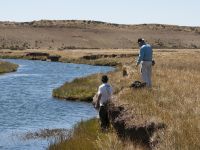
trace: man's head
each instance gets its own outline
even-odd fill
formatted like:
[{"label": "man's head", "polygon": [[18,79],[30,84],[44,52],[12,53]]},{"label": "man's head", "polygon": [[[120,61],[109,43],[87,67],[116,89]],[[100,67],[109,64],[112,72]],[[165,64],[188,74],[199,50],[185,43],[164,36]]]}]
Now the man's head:
[{"label": "man's head", "polygon": [[138,41],[138,43],[139,47],[140,47],[145,44],[145,40],[143,38],[139,38]]},{"label": "man's head", "polygon": [[101,80],[103,83],[107,83],[108,82],[108,78],[107,75],[103,75]]}]

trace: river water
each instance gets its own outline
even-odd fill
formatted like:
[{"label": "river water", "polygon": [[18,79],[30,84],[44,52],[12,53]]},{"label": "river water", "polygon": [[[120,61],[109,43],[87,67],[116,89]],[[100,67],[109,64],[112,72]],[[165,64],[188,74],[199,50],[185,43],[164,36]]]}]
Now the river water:
[{"label": "river water", "polygon": [[22,138],[26,133],[35,132],[45,129],[69,129],[73,127],[73,125],[80,121],[94,117],[97,115],[91,104],[82,102],[75,102],[59,100],[52,97],[52,90],[57,87],[58,87],[67,81],[70,81],[77,77],[81,77],[100,72],[105,73],[114,69],[110,67],[105,67],[85,65],[75,64],[69,64],[57,62],[34,61],[24,60],[4,60],[20,65],[17,72],[0,75],[0,150],[44,150],[49,146],[50,139],[45,139],[39,138],[26,140]]}]

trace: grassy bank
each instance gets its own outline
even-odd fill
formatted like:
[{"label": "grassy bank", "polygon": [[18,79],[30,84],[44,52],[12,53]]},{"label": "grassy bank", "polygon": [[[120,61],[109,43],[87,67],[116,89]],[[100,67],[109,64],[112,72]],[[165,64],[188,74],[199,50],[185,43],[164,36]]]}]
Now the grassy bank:
[{"label": "grassy bank", "polygon": [[17,70],[18,66],[18,65],[7,62],[4,62],[0,61],[0,74],[5,73],[13,72]]},{"label": "grassy bank", "polygon": [[71,149],[69,150],[85,149],[92,150],[96,148],[96,147],[95,143],[99,136],[99,138],[102,138],[104,135],[100,132],[99,131],[98,123],[97,119],[91,119],[93,120],[82,122],[81,122],[74,127],[73,132],[73,136],[69,136],[68,139],[69,140],[59,139],[58,142],[60,144],[54,144],[50,145],[49,150],[64,150]]},{"label": "grassy bank", "polygon": [[77,79],[76,79],[69,83],[66,83],[62,86],[58,88],[53,90],[53,96],[62,99],[73,100],[88,101],[92,101],[92,97],[94,96],[97,89],[96,85],[99,85],[100,83],[100,81],[98,80],[100,77],[100,75],[96,74],[97,75],[92,75],[90,76]]},{"label": "grassy bank", "polygon": [[[97,91],[98,89],[98,87],[101,83],[100,79],[101,79],[102,74],[95,74],[85,77],[76,79],[71,82],[66,82],[65,84],[58,88],[53,90],[53,96],[57,98],[69,100],[71,100],[86,101],[91,102],[93,97]],[[129,86],[131,82],[131,79],[125,78],[123,76],[121,68],[117,68],[114,72],[111,72],[107,73],[108,77],[109,77],[109,81],[112,85],[114,90],[115,95],[116,94],[124,88]]]},{"label": "grassy bank", "polygon": [[[0,53],[0,58],[7,59],[11,59],[9,58],[15,59],[19,59],[38,60],[46,60],[48,59],[44,56],[31,56],[27,54],[32,53],[43,53],[47,54],[51,56],[60,56],[62,57],[58,60],[61,62],[69,63],[84,64],[94,65],[105,66],[118,66],[127,61],[126,57],[133,57],[130,55],[137,55],[137,52],[132,50],[115,50],[111,49],[91,50],[36,50],[32,49],[34,50],[20,50],[22,51],[16,50],[1,50]],[[96,58],[95,57],[95,56],[101,56]],[[123,54],[123,57],[119,57],[122,56]]]},{"label": "grassy bank", "polygon": [[[120,116],[122,120],[124,118],[127,127],[136,126],[150,122],[161,122],[167,125],[167,129],[161,131],[153,137],[159,143],[155,145],[155,149],[165,149],[170,150],[175,149],[188,150],[192,149],[195,150],[200,149],[200,127],[199,129],[200,120],[199,116],[200,112],[200,99],[199,101],[200,93],[199,91],[200,87],[200,56],[198,50],[193,51],[181,50],[183,51],[169,52],[156,52],[155,55],[156,65],[153,69],[153,87],[151,90],[145,89],[136,90],[128,88],[132,80],[139,80],[138,70],[131,67],[133,74],[124,78],[122,75],[122,71],[113,72],[108,74],[111,80],[110,82],[114,88],[115,92],[115,103],[122,105],[126,108],[126,112]],[[87,77],[74,87],[90,83],[94,93],[97,89],[100,76],[93,76],[93,80],[91,77]],[[70,89],[69,87],[62,91],[66,92]],[[76,88],[74,88],[74,93],[76,93]],[[66,88],[69,84],[65,84]],[[92,91],[89,87],[88,91]],[[78,95],[82,95],[80,91]],[[87,89],[84,93],[87,93]]]},{"label": "grassy bank", "polygon": [[77,124],[72,131],[73,131],[70,137],[70,134],[68,138],[69,139],[58,139],[58,140],[55,144],[51,144],[48,149],[51,150],[99,150],[112,150],[110,149],[117,150],[122,150],[126,149],[131,150],[133,149],[138,150],[144,149],[143,148],[137,145],[134,145],[132,142],[128,141],[124,142],[124,143],[119,139],[118,138],[115,133],[111,130],[110,131],[106,133],[102,133],[100,130],[99,125],[99,123],[97,119],[90,119],[92,120],[84,121],[83,121]]},{"label": "grassy bank", "polygon": [[[200,120],[199,113],[200,115],[200,91],[199,93],[200,85],[200,50],[169,50],[164,51],[155,51],[154,56],[156,64],[153,68],[153,87],[151,90],[145,89],[141,89],[137,90],[128,88],[132,81],[140,80],[139,69],[133,67],[134,63],[130,63],[134,58],[102,58],[91,60],[81,59],[85,55],[89,55],[93,54],[93,51],[82,53],[79,51],[71,51],[71,53],[61,51],[63,62],[73,62],[88,63],[100,61],[105,64],[111,59],[118,64],[127,64],[128,76],[123,77],[121,66],[116,71],[108,73],[110,80],[110,82],[114,89],[114,103],[124,107],[126,111],[120,114],[120,119],[124,120],[126,127],[139,126],[147,124],[149,122],[153,122],[155,123],[160,122],[164,123],[167,127],[165,130],[161,130],[158,134],[152,136],[152,140],[156,143],[155,149],[164,150],[180,150],[196,150],[200,149],[200,126],[199,128]],[[74,149],[82,149],[82,144],[86,150],[87,145],[93,145],[92,149],[104,149],[98,146],[101,145],[108,145],[108,149],[115,149],[111,148],[114,144],[116,149],[121,149],[121,144],[123,145],[123,149],[129,149],[130,143],[122,143],[118,138],[114,132],[103,135],[98,130],[98,124],[94,122],[86,126],[96,127],[92,129],[83,127],[82,131],[85,135],[80,138],[77,134],[82,132],[79,129],[79,125],[75,127],[73,136],[68,140],[61,140],[59,144],[54,144],[57,146],[65,145],[70,140],[74,139],[74,144],[73,142]],[[65,84],[59,88],[53,91],[53,96],[65,99],[90,101],[96,92],[100,83],[101,73],[87,77],[81,78]],[[85,139],[92,139],[88,141],[97,141],[92,144]],[[95,51],[95,55],[100,53]],[[85,124],[82,121],[81,126]],[[92,138],[90,138],[90,134],[92,134]],[[113,52],[108,53],[112,54]]]}]

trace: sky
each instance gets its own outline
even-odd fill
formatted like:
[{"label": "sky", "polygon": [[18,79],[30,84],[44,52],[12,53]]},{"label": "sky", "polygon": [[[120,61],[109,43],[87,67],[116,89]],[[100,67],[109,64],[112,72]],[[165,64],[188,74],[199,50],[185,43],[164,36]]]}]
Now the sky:
[{"label": "sky", "polygon": [[24,22],[29,21],[46,19],[55,20],[91,20],[122,24],[142,24],[146,23],[169,24],[185,26],[200,26],[200,0],[1,0],[0,9],[0,21],[9,21]]}]

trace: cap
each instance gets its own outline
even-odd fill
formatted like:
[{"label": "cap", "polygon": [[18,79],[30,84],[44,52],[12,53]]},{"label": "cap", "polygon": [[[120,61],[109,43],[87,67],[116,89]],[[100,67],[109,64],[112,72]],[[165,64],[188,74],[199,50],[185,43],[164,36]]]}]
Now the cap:
[{"label": "cap", "polygon": [[146,41],[142,38],[139,38],[138,41],[138,43],[144,42]]}]

